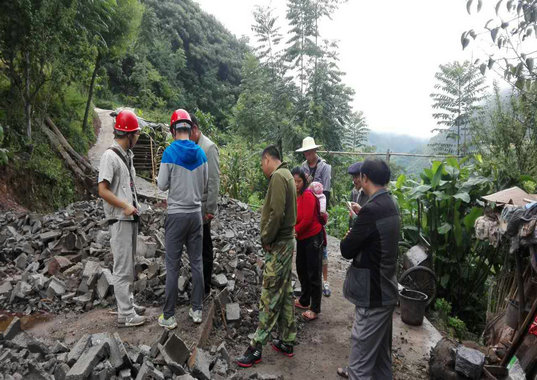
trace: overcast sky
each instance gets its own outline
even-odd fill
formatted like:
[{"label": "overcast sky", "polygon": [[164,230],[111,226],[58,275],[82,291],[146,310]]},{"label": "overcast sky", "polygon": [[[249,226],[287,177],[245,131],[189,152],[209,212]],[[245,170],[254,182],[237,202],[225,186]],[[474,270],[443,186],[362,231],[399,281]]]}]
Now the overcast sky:
[{"label": "overcast sky", "polygon": [[[487,19],[487,8],[493,8],[496,1],[484,0],[483,14],[470,16],[466,10],[466,0],[383,0],[348,0],[330,19],[323,22],[321,32],[323,38],[339,40],[341,62],[339,67],[346,72],[345,83],[355,90],[354,109],[363,111],[371,130],[395,132],[428,138],[436,124],[432,116],[430,94],[433,90],[435,74],[438,70],[438,65],[457,60],[484,58],[483,49],[473,42],[467,50],[462,50],[460,40],[461,33],[472,28],[481,29]],[[255,40],[251,28],[253,21],[252,10],[256,4],[275,8],[281,27],[285,29],[285,0],[195,0],[207,12],[214,15],[224,26],[237,36],[249,36],[252,45]]]}]

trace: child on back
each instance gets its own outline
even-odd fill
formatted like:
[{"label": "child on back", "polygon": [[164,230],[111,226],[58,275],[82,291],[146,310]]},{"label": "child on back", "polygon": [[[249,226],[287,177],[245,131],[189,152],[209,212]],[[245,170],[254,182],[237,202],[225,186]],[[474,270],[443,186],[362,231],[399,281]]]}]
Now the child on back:
[{"label": "child on back", "polygon": [[312,191],[319,201],[321,218],[322,217],[327,217],[327,211],[326,197],[323,192],[323,185],[319,182],[312,182],[308,188]]}]

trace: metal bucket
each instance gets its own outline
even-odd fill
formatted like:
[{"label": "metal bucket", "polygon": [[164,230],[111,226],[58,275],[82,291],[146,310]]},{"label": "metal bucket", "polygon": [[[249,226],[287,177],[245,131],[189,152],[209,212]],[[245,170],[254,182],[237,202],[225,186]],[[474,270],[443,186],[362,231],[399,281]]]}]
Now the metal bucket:
[{"label": "metal bucket", "polygon": [[400,309],[402,321],[407,324],[417,326],[422,325],[427,304],[428,296],[421,292],[413,290],[403,289],[399,292]]}]

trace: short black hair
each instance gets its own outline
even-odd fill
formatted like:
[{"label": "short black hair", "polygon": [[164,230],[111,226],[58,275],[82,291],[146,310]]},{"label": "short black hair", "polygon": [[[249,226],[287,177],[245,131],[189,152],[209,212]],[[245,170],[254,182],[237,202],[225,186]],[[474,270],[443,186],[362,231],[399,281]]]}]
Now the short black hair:
[{"label": "short black hair", "polygon": [[279,151],[276,145],[268,145],[263,151],[261,155],[262,159],[263,158],[267,155],[271,156],[273,158],[281,161],[281,156]]},{"label": "short black hair", "polygon": [[192,125],[197,127],[199,128],[198,120],[197,120],[196,116],[192,113],[191,112],[190,116],[192,123]]},{"label": "short black hair", "polygon": [[361,169],[361,174],[366,175],[375,185],[380,186],[384,186],[388,184],[390,180],[391,173],[389,167],[385,161],[381,159],[366,159],[363,163]]},{"label": "short black hair", "polygon": [[300,192],[301,195],[306,189],[307,189],[309,184],[304,170],[303,169],[299,167],[296,167],[292,169],[291,173],[293,176],[298,175],[303,181],[303,186]]}]

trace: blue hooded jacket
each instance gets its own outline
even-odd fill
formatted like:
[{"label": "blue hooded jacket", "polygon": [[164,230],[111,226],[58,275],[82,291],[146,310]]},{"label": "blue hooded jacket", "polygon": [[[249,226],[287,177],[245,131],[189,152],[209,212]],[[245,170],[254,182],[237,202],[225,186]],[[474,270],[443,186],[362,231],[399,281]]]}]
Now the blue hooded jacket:
[{"label": "blue hooded jacket", "polygon": [[169,146],[165,150],[163,154],[157,182],[159,189],[163,191],[169,190],[168,197],[168,214],[201,212],[201,207],[202,197],[208,182],[208,172],[206,155],[200,147],[190,140],[176,140]]}]

